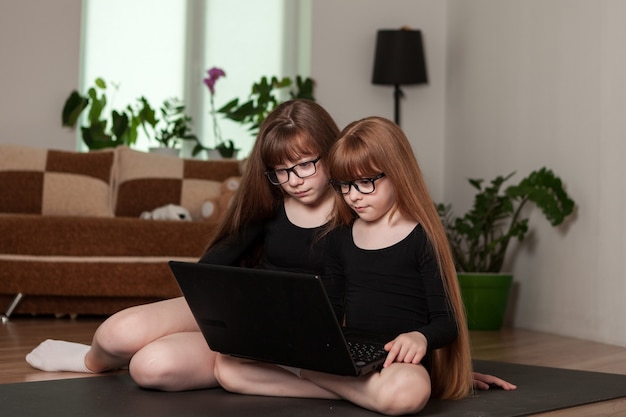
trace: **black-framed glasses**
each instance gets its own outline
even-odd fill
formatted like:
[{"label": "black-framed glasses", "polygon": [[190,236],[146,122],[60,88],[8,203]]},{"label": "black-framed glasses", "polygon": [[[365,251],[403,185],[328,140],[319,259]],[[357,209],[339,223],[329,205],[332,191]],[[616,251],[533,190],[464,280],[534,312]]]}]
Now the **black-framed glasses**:
[{"label": "black-framed glasses", "polygon": [[363,178],[352,181],[339,181],[331,180],[330,182],[333,188],[337,193],[344,194],[349,194],[351,187],[353,187],[359,192],[363,194],[372,194],[375,190],[375,182],[381,178],[385,177],[385,173],[381,173],[376,176],[371,178]]},{"label": "black-framed glasses", "polygon": [[280,185],[289,181],[289,175],[291,171],[299,178],[303,179],[312,176],[316,173],[316,163],[322,158],[319,156],[315,159],[310,161],[306,161],[295,165],[289,168],[284,168],[264,172],[270,182],[274,185]]}]

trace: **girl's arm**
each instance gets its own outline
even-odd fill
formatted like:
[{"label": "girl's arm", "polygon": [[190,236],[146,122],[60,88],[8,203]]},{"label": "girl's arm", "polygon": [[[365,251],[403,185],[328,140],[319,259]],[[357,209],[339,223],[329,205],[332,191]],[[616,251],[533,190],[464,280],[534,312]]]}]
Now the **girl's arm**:
[{"label": "girl's arm", "polygon": [[457,321],[451,308],[443,282],[440,276],[440,269],[433,249],[422,229],[416,229],[415,241],[416,269],[415,273],[425,300],[420,300],[421,307],[426,320],[424,325],[418,327],[413,331],[402,333],[386,344],[385,348],[389,353],[385,362],[384,366],[389,366],[392,362],[420,363],[429,351],[444,347],[453,342],[458,336],[458,328]]},{"label": "girl's arm", "polygon": [[454,312],[451,307],[433,248],[424,235],[417,253],[420,272],[420,279],[422,280],[426,300],[427,310],[427,324],[415,330],[417,330],[423,334],[428,342],[428,346],[429,350],[439,349],[452,343],[458,337],[458,324]]},{"label": "girl's arm", "polygon": [[264,222],[258,222],[243,229],[235,236],[229,236],[216,243],[206,251],[200,259],[198,263],[204,263],[220,265],[235,265],[238,260],[248,251],[253,248],[262,241],[264,232]]},{"label": "girl's arm", "polygon": [[344,270],[338,254],[340,253],[339,246],[339,229],[335,229],[328,234],[325,239],[325,256],[324,271],[322,279],[324,286],[337,318],[342,326],[345,310],[345,300],[346,286]]},{"label": "girl's arm", "polygon": [[[426,265],[430,265],[431,275],[430,279],[427,278],[425,284],[429,309],[429,324],[418,330],[424,334],[424,340],[427,345],[424,349],[436,349],[444,346],[451,342],[457,337],[458,331],[457,322],[449,305],[443,285],[443,281],[439,278],[438,267],[435,269],[434,255],[426,250],[426,255],[421,259]],[[498,387],[504,390],[515,390],[517,387],[509,382],[495,376],[473,372],[473,384],[476,389],[487,390],[491,387]]]}]

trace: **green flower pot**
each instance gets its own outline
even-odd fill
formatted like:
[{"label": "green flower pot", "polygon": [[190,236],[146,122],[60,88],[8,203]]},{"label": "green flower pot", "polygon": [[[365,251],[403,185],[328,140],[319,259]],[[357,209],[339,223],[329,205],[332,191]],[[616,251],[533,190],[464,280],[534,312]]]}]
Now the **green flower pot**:
[{"label": "green flower pot", "polygon": [[478,273],[458,273],[458,277],[460,285],[461,293],[466,310],[468,324],[469,330],[499,330],[502,326],[508,303],[509,295],[513,278],[512,274]]}]

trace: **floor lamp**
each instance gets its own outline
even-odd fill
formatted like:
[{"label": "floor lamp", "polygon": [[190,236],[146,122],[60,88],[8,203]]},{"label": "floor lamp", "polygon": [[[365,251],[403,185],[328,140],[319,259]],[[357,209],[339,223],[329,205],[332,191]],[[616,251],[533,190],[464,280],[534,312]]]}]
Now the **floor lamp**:
[{"label": "floor lamp", "polygon": [[396,124],[400,124],[399,106],[400,98],[404,95],[399,85],[420,84],[428,82],[421,32],[417,30],[404,28],[397,30],[378,30],[377,37],[372,84],[389,85],[394,85],[394,120]]}]

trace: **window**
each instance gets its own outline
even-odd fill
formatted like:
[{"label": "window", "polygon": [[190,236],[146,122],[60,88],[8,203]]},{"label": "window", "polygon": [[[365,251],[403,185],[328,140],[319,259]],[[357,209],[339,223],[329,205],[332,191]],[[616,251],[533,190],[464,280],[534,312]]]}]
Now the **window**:
[{"label": "window", "polygon": [[[217,82],[215,101],[218,108],[235,97],[246,98],[253,83],[265,75],[293,76],[297,74],[309,75],[308,59],[310,47],[309,25],[300,23],[310,18],[310,0],[186,0],[84,0],[83,5],[83,44],[81,82],[83,92],[92,85],[96,77],[103,77],[109,84],[107,97],[111,109],[124,107],[144,95],[156,110],[168,97],[181,97],[187,104],[189,113],[193,118],[194,131],[206,146],[214,146],[209,109],[209,92],[202,82],[208,68],[216,66],[226,71],[226,77]],[[255,140],[244,128],[220,117],[220,125],[224,138],[232,138],[241,149],[240,156],[246,156]],[[144,151],[154,145],[144,135],[135,147]],[[119,89],[111,88],[114,83]]]}]

